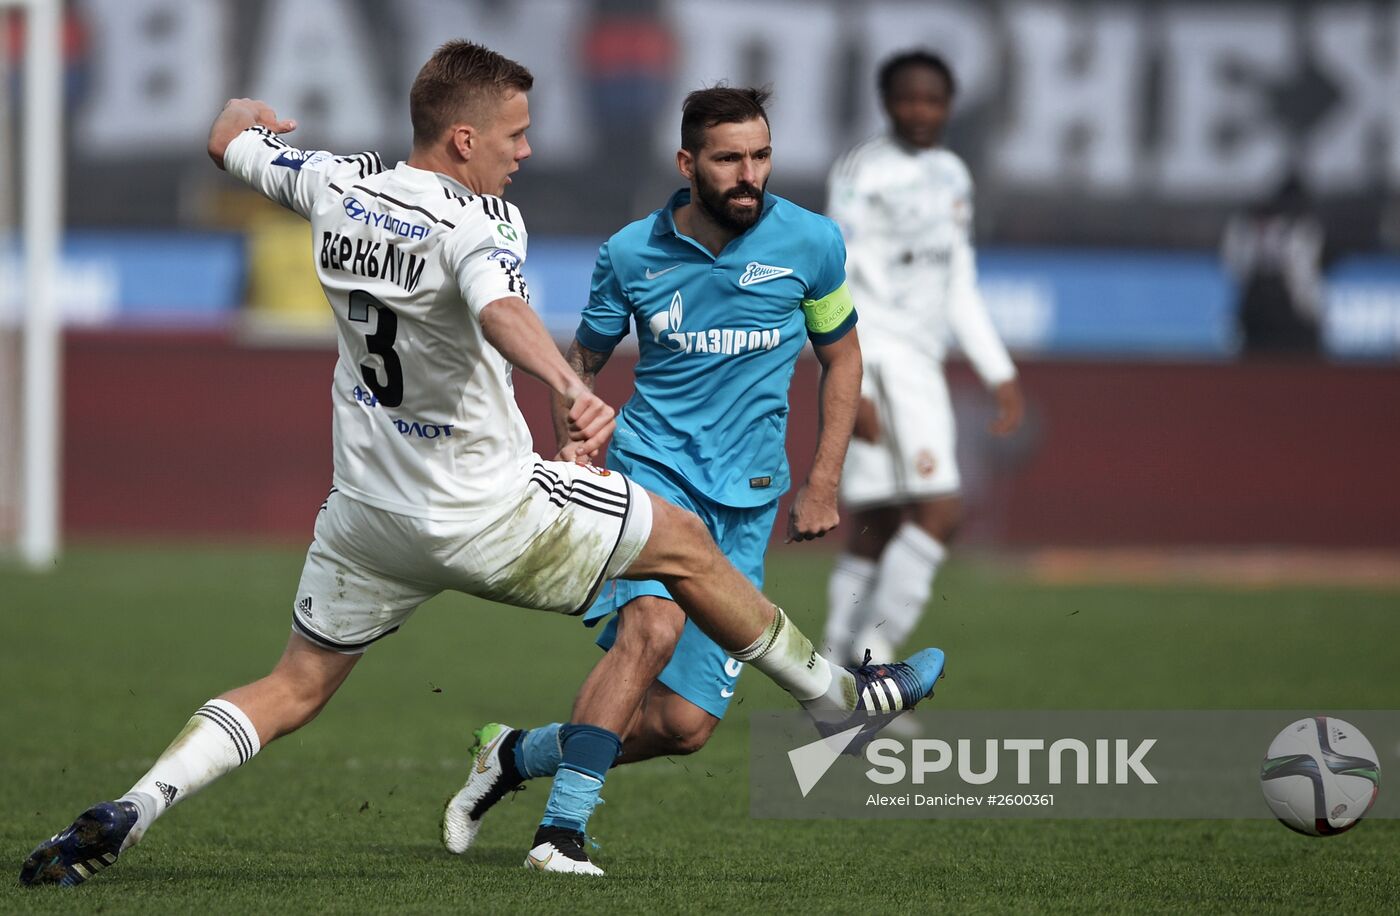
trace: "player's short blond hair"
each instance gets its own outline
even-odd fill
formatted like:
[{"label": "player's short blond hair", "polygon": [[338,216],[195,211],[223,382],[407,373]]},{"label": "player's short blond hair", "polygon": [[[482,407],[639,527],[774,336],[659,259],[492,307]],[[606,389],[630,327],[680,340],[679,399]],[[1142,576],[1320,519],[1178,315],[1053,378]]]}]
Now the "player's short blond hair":
[{"label": "player's short blond hair", "polygon": [[453,40],[439,47],[419,71],[410,91],[410,111],[415,147],[431,145],[453,124],[466,122],[481,126],[494,117],[496,104],[513,91],[527,92],[533,87],[533,75],[523,65],[483,46],[464,40]]}]

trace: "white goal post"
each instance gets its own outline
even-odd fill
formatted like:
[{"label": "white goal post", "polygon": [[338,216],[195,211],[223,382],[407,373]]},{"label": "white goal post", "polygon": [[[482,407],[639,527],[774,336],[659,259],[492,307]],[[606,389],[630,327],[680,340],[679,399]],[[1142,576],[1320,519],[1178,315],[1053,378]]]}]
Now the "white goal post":
[{"label": "white goal post", "polygon": [[[62,406],[60,347],[61,322],[55,296],[63,202],[61,189],[63,177],[61,0],[0,0],[0,15],[17,8],[24,13],[25,33],[20,166],[24,177],[21,195],[23,266],[23,305],[21,394],[19,439],[20,461],[17,541],[22,562],[36,569],[50,568],[59,552],[60,427]],[[7,164],[13,175],[14,162]]]}]

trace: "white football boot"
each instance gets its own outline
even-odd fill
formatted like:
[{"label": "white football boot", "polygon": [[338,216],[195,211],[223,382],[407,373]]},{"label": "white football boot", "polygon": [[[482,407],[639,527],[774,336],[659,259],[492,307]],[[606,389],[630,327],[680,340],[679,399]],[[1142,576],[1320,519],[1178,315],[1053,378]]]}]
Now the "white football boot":
[{"label": "white football boot", "polygon": [[568,830],[541,827],[536,836],[537,844],[528,854],[523,867],[530,870],[553,873],[595,876],[604,876],[604,871],[590,861],[585,853],[582,835]]},{"label": "white football boot", "polygon": [[475,840],[485,813],[506,794],[520,786],[521,781],[512,761],[507,767],[501,759],[502,747],[509,745],[513,752],[514,740],[510,736],[519,734],[518,730],[498,723],[490,723],[473,733],[477,741],[470,752],[472,762],[465,785],[447,802],[442,819],[442,841],[448,851],[458,855],[466,852]]}]

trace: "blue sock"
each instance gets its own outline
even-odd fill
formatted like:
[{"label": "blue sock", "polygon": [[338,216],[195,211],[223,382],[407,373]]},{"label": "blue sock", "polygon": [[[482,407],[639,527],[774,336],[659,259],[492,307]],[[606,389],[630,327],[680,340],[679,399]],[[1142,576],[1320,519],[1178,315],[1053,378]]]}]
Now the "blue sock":
[{"label": "blue sock", "polygon": [[595,726],[570,724],[560,728],[562,757],[541,823],[541,827],[557,827],[583,833],[597,804],[607,771],[615,761],[621,750],[621,739],[616,733]]},{"label": "blue sock", "polygon": [[526,779],[554,775],[562,759],[562,752],[560,735],[561,723],[552,723],[547,725],[531,729],[522,733],[514,745],[514,760],[516,768],[522,778]]}]

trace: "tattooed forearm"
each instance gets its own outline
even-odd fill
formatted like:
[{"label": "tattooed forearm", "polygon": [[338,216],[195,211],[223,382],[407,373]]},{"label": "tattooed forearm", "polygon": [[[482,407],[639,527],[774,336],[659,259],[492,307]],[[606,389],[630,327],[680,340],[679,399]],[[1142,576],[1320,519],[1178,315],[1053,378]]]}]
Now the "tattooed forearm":
[{"label": "tattooed forearm", "polygon": [[591,390],[594,386],[594,379],[609,359],[610,353],[598,352],[584,347],[576,340],[571,344],[565,358],[581,379]]},{"label": "tattooed forearm", "polygon": [[[595,387],[596,377],[608,360],[611,354],[607,352],[599,352],[583,347],[576,338],[569,347],[565,355],[566,362],[577,375],[582,383],[591,390]],[[568,441],[567,426],[569,406],[559,394],[552,397],[552,417],[557,440],[561,447]]]}]

